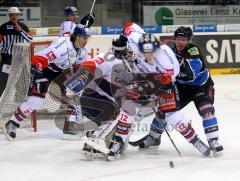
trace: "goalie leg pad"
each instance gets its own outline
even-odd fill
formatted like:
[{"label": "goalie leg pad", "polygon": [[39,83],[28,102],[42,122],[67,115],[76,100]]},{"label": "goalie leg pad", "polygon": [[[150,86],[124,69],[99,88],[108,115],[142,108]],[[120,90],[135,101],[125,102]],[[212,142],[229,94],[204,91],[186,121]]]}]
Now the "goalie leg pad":
[{"label": "goalie leg pad", "polygon": [[101,122],[104,121],[115,120],[117,116],[119,113],[119,106],[111,100],[106,97],[101,95],[93,90],[87,89],[88,90],[84,91],[81,97],[80,101],[82,110],[82,114],[88,118],[89,119],[93,121],[97,124],[100,125]]},{"label": "goalie leg pad", "polygon": [[91,133],[84,137],[83,140],[86,144],[87,145],[92,148],[100,152],[105,154],[106,156],[109,152],[109,146],[112,141],[113,135],[115,131],[117,122],[116,120],[112,122],[102,122],[102,124],[96,129]]}]

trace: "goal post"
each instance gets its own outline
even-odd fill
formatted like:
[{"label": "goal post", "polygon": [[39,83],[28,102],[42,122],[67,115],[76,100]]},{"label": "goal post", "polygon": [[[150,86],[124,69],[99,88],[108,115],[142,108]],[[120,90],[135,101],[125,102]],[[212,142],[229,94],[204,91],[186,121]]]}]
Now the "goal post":
[{"label": "goal post", "polygon": [[[22,102],[26,100],[31,77],[31,60],[34,55],[35,54],[46,47],[52,42],[50,41],[38,41],[40,42],[24,43],[19,43],[14,45],[13,48],[12,59],[11,70],[8,79],[6,87],[1,97],[0,98],[0,128],[3,126],[6,121],[8,121],[11,115]],[[35,110],[32,114],[32,125],[35,132],[37,129],[37,119]]]}]

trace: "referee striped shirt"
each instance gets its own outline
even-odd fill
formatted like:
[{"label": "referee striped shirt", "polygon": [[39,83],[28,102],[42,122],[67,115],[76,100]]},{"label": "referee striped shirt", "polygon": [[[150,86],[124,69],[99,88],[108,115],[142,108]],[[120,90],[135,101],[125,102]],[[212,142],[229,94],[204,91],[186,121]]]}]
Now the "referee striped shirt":
[{"label": "referee striped shirt", "polygon": [[26,41],[29,42],[31,42],[32,38],[32,36],[30,33],[29,29],[24,23],[20,22],[18,22],[18,24],[22,29],[22,31],[20,32],[16,30],[15,31],[14,25],[13,23],[9,21],[1,25],[0,30],[0,41],[2,41],[2,47],[0,51],[1,53],[12,54],[12,49],[14,44],[17,43],[22,43]]}]

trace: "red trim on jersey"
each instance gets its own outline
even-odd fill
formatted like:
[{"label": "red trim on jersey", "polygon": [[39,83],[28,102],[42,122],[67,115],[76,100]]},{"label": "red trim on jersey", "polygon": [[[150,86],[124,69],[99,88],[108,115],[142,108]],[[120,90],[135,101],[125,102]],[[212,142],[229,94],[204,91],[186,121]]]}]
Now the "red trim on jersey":
[{"label": "red trim on jersey", "polygon": [[172,76],[167,74],[166,74],[161,73],[157,75],[156,74],[155,79],[160,81],[162,83],[160,84],[164,84],[162,85],[168,84],[172,82]]},{"label": "red trim on jersey", "polygon": [[95,62],[91,61],[85,61],[80,65],[82,66],[92,73],[93,74],[94,74],[96,69],[96,65]]},{"label": "red trim on jersey", "polygon": [[42,56],[39,56],[37,55],[33,57],[31,64],[36,66],[37,65],[40,63],[41,65],[42,63],[42,67],[43,69],[47,67],[48,65],[48,59]]},{"label": "red trim on jersey", "polygon": [[128,27],[132,26],[133,23],[132,22],[128,22],[124,24],[124,29],[128,28]]},{"label": "red trim on jersey", "polygon": [[64,35],[71,35],[71,32],[69,31],[64,33],[62,34]]}]

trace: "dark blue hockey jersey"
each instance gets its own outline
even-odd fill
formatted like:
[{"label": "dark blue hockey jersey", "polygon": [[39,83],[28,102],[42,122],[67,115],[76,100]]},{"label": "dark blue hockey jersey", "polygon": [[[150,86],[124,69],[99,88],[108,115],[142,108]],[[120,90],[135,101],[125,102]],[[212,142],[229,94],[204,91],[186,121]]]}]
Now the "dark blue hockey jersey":
[{"label": "dark blue hockey jersey", "polygon": [[210,76],[209,71],[205,68],[204,59],[198,47],[192,44],[189,44],[189,45],[186,49],[181,52],[177,52],[176,48],[174,46],[173,50],[176,55],[177,59],[179,60],[180,66],[180,73],[177,77],[176,82],[177,80],[177,83],[189,85],[194,86],[201,86],[205,84],[208,80]]}]

